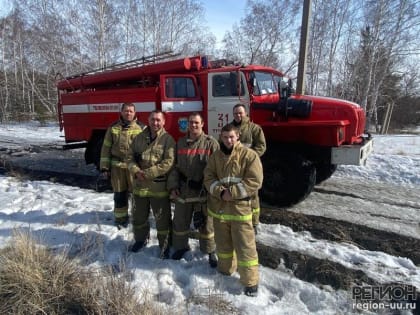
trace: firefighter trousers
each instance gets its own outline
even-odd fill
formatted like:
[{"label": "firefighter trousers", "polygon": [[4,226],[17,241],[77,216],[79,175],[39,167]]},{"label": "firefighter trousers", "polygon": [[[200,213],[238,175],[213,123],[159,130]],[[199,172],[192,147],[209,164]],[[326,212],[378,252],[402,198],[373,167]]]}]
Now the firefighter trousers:
[{"label": "firefighter trousers", "polygon": [[188,248],[188,243],[190,227],[193,214],[196,211],[201,211],[205,217],[205,224],[198,229],[199,233],[199,237],[200,251],[204,253],[210,253],[215,251],[215,247],[213,223],[213,218],[207,216],[206,203],[183,203],[175,202],[175,209],[173,221],[173,233],[172,244],[175,250],[185,249]]},{"label": "firefighter trousers", "polygon": [[252,222],[253,226],[257,226],[259,224],[260,210],[260,202],[258,194],[251,198],[252,214]]},{"label": "firefighter trousers", "polygon": [[230,275],[237,270],[239,272],[241,284],[247,287],[257,285],[259,281],[258,260],[255,237],[252,221],[223,221],[217,218],[213,218],[215,237],[218,259],[218,271],[226,275]]},{"label": "firefighter trousers", "polygon": [[134,194],[134,204],[132,214],[132,221],[134,238],[136,242],[146,241],[150,234],[150,226],[149,219],[150,210],[151,208],[155,219],[158,240],[160,248],[169,247],[171,244],[171,215],[170,202],[168,197],[159,198],[155,197],[140,197]]},{"label": "firefighter trousers", "polygon": [[111,169],[111,184],[113,189],[114,195],[114,219],[116,223],[124,223],[128,218],[128,213],[130,194],[132,190],[133,181],[132,176],[126,168],[122,168],[113,166]]}]

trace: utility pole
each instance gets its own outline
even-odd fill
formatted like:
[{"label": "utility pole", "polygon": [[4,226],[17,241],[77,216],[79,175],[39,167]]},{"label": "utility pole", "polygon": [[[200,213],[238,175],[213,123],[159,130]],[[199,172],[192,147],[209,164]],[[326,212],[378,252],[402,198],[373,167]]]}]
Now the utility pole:
[{"label": "utility pole", "polygon": [[305,91],[305,80],[307,52],[308,42],[309,24],[311,13],[311,0],[304,0],[303,9],[301,31],[300,48],[299,53],[298,74],[297,79],[296,94],[300,94],[303,95]]}]

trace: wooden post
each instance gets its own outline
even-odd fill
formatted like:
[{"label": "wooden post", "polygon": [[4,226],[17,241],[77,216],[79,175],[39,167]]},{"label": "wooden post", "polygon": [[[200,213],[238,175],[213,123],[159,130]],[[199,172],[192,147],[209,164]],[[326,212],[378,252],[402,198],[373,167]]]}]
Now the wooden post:
[{"label": "wooden post", "polygon": [[395,101],[392,101],[389,107],[390,107],[387,121],[385,132],[385,134],[388,134],[388,131],[392,115],[395,103],[393,102]]},{"label": "wooden post", "polygon": [[390,103],[387,103],[386,111],[384,116],[380,132],[380,134],[386,134],[388,120],[390,109]]},{"label": "wooden post", "polygon": [[304,94],[305,90],[305,83],[306,63],[308,40],[309,24],[311,12],[311,0],[304,0],[303,9],[302,19],[301,34],[299,55],[298,74],[297,79],[296,94]]}]

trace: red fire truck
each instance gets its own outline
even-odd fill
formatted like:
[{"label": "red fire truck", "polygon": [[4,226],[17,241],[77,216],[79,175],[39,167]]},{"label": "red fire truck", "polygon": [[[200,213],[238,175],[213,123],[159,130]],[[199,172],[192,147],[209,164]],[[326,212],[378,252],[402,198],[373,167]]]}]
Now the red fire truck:
[{"label": "red fire truck", "polygon": [[204,116],[206,132],[218,139],[221,128],[233,119],[232,107],[239,102],[245,105],[252,121],[260,125],[264,131],[267,142],[267,151],[262,158],[264,169],[264,183],[260,193],[263,201],[280,206],[290,206],[306,198],[317,184],[330,177],[339,164],[363,165],[372,150],[372,140],[365,130],[366,115],[363,109],[355,103],[338,99],[294,94],[290,80],[281,72],[272,68],[258,65],[245,65],[231,64],[225,60],[210,61],[206,56],[196,56],[166,61],[154,61],[148,58],[118,65],[113,68],[81,74],[65,78],[57,83],[60,128],[64,129],[67,145],[86,145],[85,158],[87,163],[98,163],[103,137],[108,126],[119,118],[120,107],[122,102],[131,102],[135,104],[139,120],[147,124],[147,117],[152,110],[162,110],[166,115],[166,129],[177,139],[187,131],[188,115],[192,112],[199,112]]}]

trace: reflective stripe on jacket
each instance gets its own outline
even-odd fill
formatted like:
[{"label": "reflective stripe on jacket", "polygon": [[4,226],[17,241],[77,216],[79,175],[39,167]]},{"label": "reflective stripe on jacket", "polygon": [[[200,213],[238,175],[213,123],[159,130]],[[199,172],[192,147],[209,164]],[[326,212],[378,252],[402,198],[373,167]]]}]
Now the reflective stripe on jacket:
[{"label": "reflective stripe on jacket", "polygon": [[135,137],[143,131],[144,125],[135,119],[130,123],[126,127],[121,119],[110,126],[107,130],[104,139],[101,151],[100,164],[100,170],[110,170],[111,166],[123,168],[127,168],[128,157],[131,153],[131,145]]},{"label": "reflective stripe on jacket", "polygon": [[[262,185],[263,177],[263,172],[260,158],[256,152],[243,146],[239,141],[234,147],[230,155],[228,155],[219,150],[210,156],[208,163],[204,171],[204,184],[208,192],[208,209],[210,215],[221,220],[232,221],[237,221],[252,220],[251,200],[258,192]],[[222,201],[221,194],[224,189],[229,189],[233,197],[233,201]]]},{"label": "reflective stripe on jacket", "polygon": [[203,132],[198,139],[194,140],[189,139],[188,135],[178,140],[176,151],[176,165],[170,173],[168,181],[168,187],[169,191],[173,189],[180,189],[181,196],[182,198],[191,197],[195,197],[200,193],[200,189],[191,189],[186,182],[187,180],[191,180],[197,183],[203,182],[203,171],[207,164],[210,155],[219,149],[219,143],[212,137],[207,135]]},{"label": "reflective stripe on jacket", "polygon": [[133,194],[143,197],[167,197],[168,193],[166,188],[167,174],[173,166],[175,159],[175,142],[172,136],[163,129],[158,132],[155,139],[151,139],[150,131],[147,127],[139,136],[135,138],[132,144],[129,165],[130,173],[134,175],[141,170],[144,172],[145,180],[140,181],[135,178],[134,181]]}]

